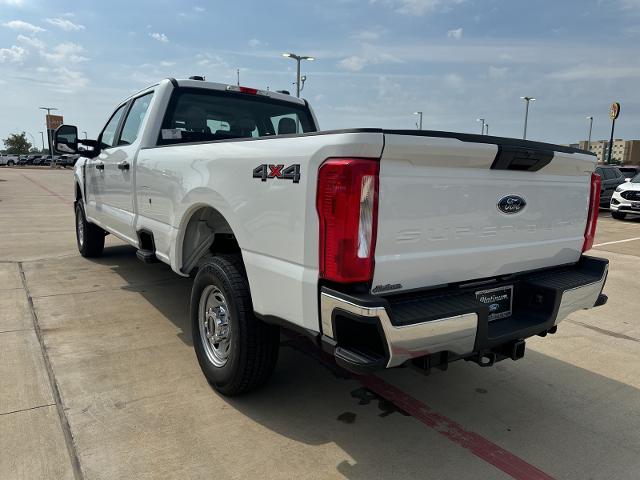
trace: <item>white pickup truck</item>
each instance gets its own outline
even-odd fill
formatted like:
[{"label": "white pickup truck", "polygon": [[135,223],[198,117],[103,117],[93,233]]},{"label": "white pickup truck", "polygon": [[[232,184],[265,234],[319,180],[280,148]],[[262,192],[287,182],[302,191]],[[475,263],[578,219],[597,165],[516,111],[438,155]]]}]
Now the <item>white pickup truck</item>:
[{"label": "white pickup truck", "polygon": [[277,361],[280,326],[306,334],[348,370],[361,373],[408,364],[427,370],[464,358],[485,367],[505,358],[522,358],[527,337],[555,332],[558,322],[574,311],[603,304],[608,260],[583,255],[592,246],[598,213],[600,178],[594,174],[595,155],[561,146],[495,137],[444,132],[371,129],[321,131],[307,102],[284,93],[192,80],[166,79],[139,92],[119,104],[96,140],[79,140],[76,126],[62,125],[54,135],[59,153],[83,153],[75,167],[75,209],[78,248],[83,256],[100,256],[108,232],[136,247],[140,260],[166,262],[179,275],[195,277],[191,298],[192,337],[197,358],[208,381],[224,395],[240,394],[266,382]]}]

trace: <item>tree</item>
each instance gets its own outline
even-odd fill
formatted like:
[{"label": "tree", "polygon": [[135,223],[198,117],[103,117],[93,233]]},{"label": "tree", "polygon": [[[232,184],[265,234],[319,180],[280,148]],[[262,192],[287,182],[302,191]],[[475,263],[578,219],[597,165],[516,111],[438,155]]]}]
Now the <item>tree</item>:
[{"label": "tree", "polygon": [[27,140],[25,131],[19,134],[16,133],[9,135],[9,137],[3,140],[8,154],[25,154],[29,152],[32,148],[32,144]]}]

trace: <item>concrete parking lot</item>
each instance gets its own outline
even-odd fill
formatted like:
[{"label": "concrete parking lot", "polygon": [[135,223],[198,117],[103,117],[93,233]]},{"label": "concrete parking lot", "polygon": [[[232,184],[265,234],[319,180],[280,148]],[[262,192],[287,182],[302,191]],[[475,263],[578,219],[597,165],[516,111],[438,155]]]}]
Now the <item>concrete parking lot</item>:
[{"label": "concrete parking lot", "polygon": [[164,264],[144,265],[136,259],[135,250],[109,235],[104,256],[94,261],[79,257],[75,244],[71,171],[2,168],[0,176],[0,479],[254,478],[443,479],[638,479],[640,470],[640,220],[615,221],[602,211],[594,254],[611,259],[607,287],[610,302],[602,308],[575,313],[560,325],[557,335],[528,340],[526,357],[516,362],[508,360],[486,369],[462,361],[452,364],[447,372],[434,371],[428,377],[405,367],[362,379],[345,375],[300,342],[284,338],[276,373],[268,387],[245,397],[230,399],[215,394],[201,374],[191,344],[188,309],[191,280],[178,277]]}]

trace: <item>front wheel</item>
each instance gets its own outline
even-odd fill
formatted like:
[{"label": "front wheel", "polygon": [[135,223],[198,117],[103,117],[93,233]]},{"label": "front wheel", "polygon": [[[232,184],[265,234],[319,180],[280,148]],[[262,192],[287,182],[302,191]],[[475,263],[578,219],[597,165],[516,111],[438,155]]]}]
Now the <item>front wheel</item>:
[{"label": "front wheel", "polygon": [[104,249],[105,231],[99,227],[87,221],[81,201],[77,201],[75,206],[76,230],[77,245],[80,253],[83,257],[97,257],[101,255]]},{"label": "front wheel", "polygon": [[617,212],[613,212],[612,210],[611,214],[614,219],[620,220],[624,220],[626,217],[626,213]]},{"label": "front wheel", "polygon": [[191,296],[191,320],[194,349],[201,368],[209,383],[223,395],[232,396],[244,393],[257,388],[265,384],[273,372],[277,360],[279,344],[279,328],[265,323],[256,318],[253,310],[249,287],[240,255],[221,255],[209,259],[201,265],[195,278]]},{"label": "front wheel", "polygon": [[14,162],[11,160],[7,162],[7,165],[10,166],[14,166]]}]

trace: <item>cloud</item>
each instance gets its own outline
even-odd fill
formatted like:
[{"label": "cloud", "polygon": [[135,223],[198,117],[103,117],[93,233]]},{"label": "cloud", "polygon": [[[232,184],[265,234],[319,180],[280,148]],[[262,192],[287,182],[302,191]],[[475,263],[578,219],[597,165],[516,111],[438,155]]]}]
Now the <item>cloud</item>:
[{"label": "cloud", "polygon": [[64,93],[73,93],[79,89],[86,87],[90,82],[83,72],[69,68],[65,66],[41,66],[36,69],[39,75],[46,79],[40,82],[47,86],[52,90]]},{"label": "cloud", "polygon": [[175,62],[169,61],[161,61],[160,64],[160,66],[165,67],[170,67],[175,65]]},{"label": "cloud", "polygon": [[369,42],[374,41],[379,39],[381,35],[379,32],[370,30],[365,30],[353,35],[353,38],[360,41]]},{"label": "cloud", "polygon": [[634,9],[640,9],[640,0],[619,0],[619,2],[622,8],[625,9],[629,10]]},{"label": "cloud", "polygon": [[251,48],[255,48],[261,46],[262,44],[263,43],[259,40],[255,38],[253,38],[249,40],[248,44]]},{"label": "cloud", "polygon": [[[450,9],[453,6],[463,3],[466,0],[370,0],[370,4],[380,3],[392,8],[399,13],[412,16],[420,16],[437,11]],[[633,0],[624,0],[628,2]]]},{"label": "cloud", "polygon": [[222,57],[218,55],[214,55],[209,53],[201,53],[196,55],[197,65],[204,67],[215,68],[228,68],[228,65]]},{"label": "cloud", "polygon": [[505,78],[508,71],[508,67],[500,67],[490,66],[488,70],[488,77],[493,80],[503,79]]},{"label": "cloud", "polygon": [[24,4],[23,0],[0,0],[0,5],[15,6],[19,7],[23,5]]},{"label": "cloud", "polygon": [[17,36],[17,40],[21,43],[38,50],[45,48],[45,43],[40,40],[34,37],[28,37],[21,34]]},{"label": "cloud", "polygon": [[458,89],[464,86],[464,80],[460,75],[451,73],[452,74],[449,74],[445,75],[443,79],[446,86],[453,88]]},{"label": "cloud", "polygon": [[369,62],[366,58],[354,55],[349,57],[345,58],[338,63],[338,66],[343,69],[354,72],[362,70]]},{"label": "cloud", "polygon": [[457,28],[459,29],[454,29],[447,31],[447,37],[452,39],[459,40],[462,38],[463,34],[463,28]]},{"label": "cloud", "polygon": [[77,44],[71,42],[67,42],[56,45],[50,52],[41,51],[41,54],[46,60],[53,64],[60,65],[71,63],[79,63],[89,60],[82,55],[84,52],[84,48]]},{"label": "cloud", "polygon": [[77,31],[85,29],[85,26],[71,22],[70,20],[61,18],[47,18],[45,21],[52,25],[53,25],[65,31]]},{"label": "cloud", "polygon": [[358,55],[354,55],[344,58],[338,62],[338,67],[343,70],[354,72],[360,71],[368,65],[375,65],[395,63],[402,63],[401,59],[389,53],[381,52],[379,48],[364,44],[363,53]]},{"label": "cloud", "polygon": [[194,11],[199,12],[204,12],[205,10],[205,8],[199,6],[195,6],[194,9]]},{"label": "cloud", "polygon": [[625,67],[623,66],[617,66],[614,68],[609,68],[605,65],[599,65],[597,69],[593,65],[587,64],[580,64],[566,69],[553,72],[549,75],[553,80],[570,81],[582,81],[605,80],[640,79],[640,67],[632,66]]},{"label": "cloud", "polygon": [[149,33],[149,36],[154,39],[162,43],[168,43],[169,41],[168,37],[163,33],[159,33],[155,32],[153,33]]},{"label": "cloud", "polygon": [[46,31],[45,29],[27,22],[20,20],[14,20],[1,24],[6,27],[14,30],[25,31],[32,33],[37,33]]},{"label": "cloud", "polygon": [[14,45],[9,48],[0,48],[0,63],[22,63],[28,55],[28,51],[24,48],[19,46]]}]

